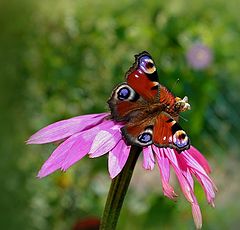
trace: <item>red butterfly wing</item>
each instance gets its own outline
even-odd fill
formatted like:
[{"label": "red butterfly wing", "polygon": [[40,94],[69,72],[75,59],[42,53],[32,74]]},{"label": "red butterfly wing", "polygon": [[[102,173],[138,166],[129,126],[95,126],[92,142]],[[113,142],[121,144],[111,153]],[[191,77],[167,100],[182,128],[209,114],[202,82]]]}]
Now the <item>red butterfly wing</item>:
[{"label": "red butterfly wing", "polygon": [[153,60],[151,56],[148,52],[145,51],[137,55],[135,55],[135,62],[131,68],[129,70],[126,75],[126,79],[128,84],[129,85],[139,94],[146,100],[155,99],[156,96],[158,92],[158,85],[159,87],[158,76],[157,71]]},{"label": "red butterfly wing", "polygon": [[183,131],[178,123],[167,114],[163,112],[159,115],[153,119],[149,119],[148,117],[144,119],[140,111],[139,117],[143,119],[136,118],[132,122],[128,122],[122,129],[122,132],[128,143],[128,144],[132,144],[142,146],[146,146],[152,144],[154,144],[159,147],[168,147],[173,148],[179,151],[182,151],[190,147],[190,142],[188,137],[184,130]]},{"label": "red butterfly wing", "polygon": [[156,145],[161,146],[166,146],[169,144],[169,140],[172,139],[172,135],[171,124],[169,121],[170,119],[171,118],[164,114],[160,114],[157,118],[154,125],[153,132],[153,141]]},{"label": "red butterfly wing", "polygon": [[131,68],[129,70],[126,75],[127,83],[140,95],[145,99],[149,101],[159,99],[160,103],[163,103],[169,106],[173,106],[175,102],[175,98],[173,94],[165,87],[159,84],[157,71],[153,60],[151,56],[148,52],[145,51],[137,55],[135,55],[135,62]]},{"label": "red butterfly wing", "polygon": [[161,147],[169,147],[174,148],[180,151],[182,151],[189,148],[190,146],[190,141],[186,133],[177,122],[168,115],[165,113],[161,113],[156,119],[153,130],[153,143],[158,146]]},{"label": "red butterfly wing", "polygon": [[128,143],[128,144],[132,144],[140,146],[145,146],[149,145],[153,143],[152,139],[153,129],[153,120],[148,118],[139,119],[137,119],[141,117],[141,112],[140,111],[139,116],[134,120],[136,121],[129,122],[121,129],[124,136]]},{"label": "red butterfly wing", "polygon": [[142,98],[126,83],[123,83],[119,85],[114,89],[110,99],[108,101],[109,106],[111,110],[112,117],[117,121],[129,121],[131,117],[137,116],[137,115],[142,109],[142,107],[144,103]]}]

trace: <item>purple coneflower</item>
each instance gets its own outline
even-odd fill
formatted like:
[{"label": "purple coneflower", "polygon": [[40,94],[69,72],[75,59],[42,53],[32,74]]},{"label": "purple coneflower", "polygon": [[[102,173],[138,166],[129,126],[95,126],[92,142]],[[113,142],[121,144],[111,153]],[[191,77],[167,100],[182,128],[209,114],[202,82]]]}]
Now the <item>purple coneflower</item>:
[{"label": "purple coneflower", "polygon": [[186,55],[187,61],[188,63],[193,69],[200,70],[207,68],[211,63],[213,58],[213,55],[211,49],[205,45],[198,43],[196,43],[189,49]]},{"label": "purple coneflower", "polygon": [[[39,171],[38,177],[42,178],[50,174],[59,169],[65,171],[71,166],[88,154],[90,158],[98,157],[108,153],[108,169],[111,178],[115,178],[123,169],[130,154],[130,147],[125,142],[120,129],[124,124],[109,119],[110,113],[102,113],[100,114],[93,114],[80,116],[69,119],[56,122],[40,130],[29,138],[27,144],[42,144],[54,142],[61,143],[54,151]],[[214,206],[215,190],[214,184],[208,175],[211,171],[208,163],[201,153],[197,149],[192,146],[187,150],[183,151],[179,154],[176,150],[169,148],[159,148],[154,145],[150,145],[143,148],[143,168],[147,170],[153,170],[156,161],[160,172],[163,191],[164,195],[174,200],[177,196],[169,182],[170,176],[170,165],[172,166],[178,179],[180,186],[186,198],[190,203],[192,207],[192,212],[195,224],[197,228],[201,228],[202,224],[202,218],[200,209],[196,198],[194,194],[194,181],[192,176],[194,175],[201,185],[203,187],[208,203]]]}]

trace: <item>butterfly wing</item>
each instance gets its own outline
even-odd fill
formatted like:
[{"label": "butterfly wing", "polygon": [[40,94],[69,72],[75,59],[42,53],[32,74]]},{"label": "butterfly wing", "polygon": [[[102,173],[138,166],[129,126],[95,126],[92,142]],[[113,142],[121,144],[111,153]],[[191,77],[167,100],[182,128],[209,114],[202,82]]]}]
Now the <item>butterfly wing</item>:
[{"label": "butterfly wing", "polygon": [[112,118],[117,121],[128,121],[132,118],[138,115],[145,103],[145,101],[139,94],[135,92],[135,90],[130,87],[127,83],[122,83],[115,88],[108,102],[111,112]]},{"label": "butterfly wing", "polygon": [[155,101],[160,101],[160,103],[165,103],[165,104],[170,106],[174,105],[175,101],[175,96],[165,87],[161,85],[160,84],[158,80],[158,75],[156,67],[154,62],[151,56],[148,52],[145,51],[137,55],[135,55],[135,61],[133,65],[129,70],[126,75],[127,84],[146,100],[150,101],[154,100]]},{"label": "butterfly wing", "polygon": [[137,145],[141,147],[149,145],[153,143],[153,120],[148,118],[145,118],[145,120],[142,112],[140,112],[138,116],[135,120],[132,121],[127,123],[124,127],[121,128],[122,133],[126,140],[129,145]]},{"label": "butterfly wing", "polygon": [[147,100],[151,100],[155,98],[158,93],[158,86],[159,86],[157,70],[155,66],[154,62],[151,56],[148,52],[145,51],[137,55],[135,55],[135,61],[133,65],[128,71],[126,74],[126,80],[128,85],[129,85],[139,94],[145,99]]},{"label": "butterfly wing", "polygon": [[159,147],[168,147],[173,148],[180,152],[189,148],[190,146],[190,141],[186,133],[176,121],[167,114],[163,112],[159,115],[153,119],[143,118],[144,117],[142,113],[139,113],[139,118],[132,122],[128,122],[121,130],[122,130],[123,135],[127,141],[128,144],[133,145],[137,145],[143,147],[148,145],[153,144]]},{"label": "butterfly wing", "polygon": [[153,142],[156,146],[161,147],[170,147],[175,149],[179,151],[182,151],[189,148],[190,146],[190,142],[189,138],[186,133],[176,121],[167,114],[163,112],[159,115],[157,117],[154,124],[153,133]]}]

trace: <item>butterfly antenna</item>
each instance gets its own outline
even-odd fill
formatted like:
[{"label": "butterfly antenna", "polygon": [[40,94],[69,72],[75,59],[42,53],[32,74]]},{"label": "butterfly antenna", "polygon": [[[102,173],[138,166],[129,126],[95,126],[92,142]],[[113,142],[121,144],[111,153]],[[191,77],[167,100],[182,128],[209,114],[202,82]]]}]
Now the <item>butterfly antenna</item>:
[{"label": "butterfly antenna", "polygon": [[179,77],[174,83],[171,89],[171,92],[173,92],[175,88],[177,85],[177,83],[178,85],[180,81]]},{"label": "butterfly antenna", "polygon": [[178,116],[186,122],[188,122],[188,120],[182,116],[180,115]]}]

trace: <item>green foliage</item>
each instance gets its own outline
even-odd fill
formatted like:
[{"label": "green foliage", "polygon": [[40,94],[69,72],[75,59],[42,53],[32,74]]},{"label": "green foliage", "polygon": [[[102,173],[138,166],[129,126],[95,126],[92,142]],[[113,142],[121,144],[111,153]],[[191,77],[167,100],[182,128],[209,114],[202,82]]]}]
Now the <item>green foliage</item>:
[{"label": "green foliage", "polygon": [[[32,133],[44,126],[55,121],[83,114],[108,111],[106,102],[114,86],[124,80],[124,75],[134,60],[133,56],[144,50],[150,51],[156,62],[159,70],[160,81],[180,97],[188,95],[192,110],[182,115],[189,121],[181,120],[181,124],[190,135],[193,144],[205,153],[212,163],[214,175],[220,190],[216,209],[212,211],[205,206],[204,196],[200,188],[196,188],[203,211],[205,229],[235,229],[239,215],[239,201],[232,200],[240,191],[235,184],[239,182],[235,175],[239,173],[239,152],[240,125],[239,121],[240,55],[239,37],[240,29],[240,18],[236,0],[226,3],[222,0],[205,1],[142,1],[109,1],[92,0],[66,1],[13,1],[0,3],[1,34],[0,39],[0,89],[1,127],[2,133],[0,149],[1,153],[0,167],[2,171],[1,178],[0,204],[1,208],[0,221],[5,229],[70,229],[77,220],[89,216],[100,216],[103,208],[110,181],[107,174],[107,165],[105,157],[94,160],[84,159],[65,174],[56,173],[40,181],[35,178],[36,172],[55,146],[24,147],[24,142]],[[190,208],[182,196],[176,204],[161,196],[160,180],[153,175],[154,184],[147,193],[141,194],[136,187],[132,186],[120,220],[121,229],[157,229],[161,226],[167,229],[194,229]],[[194,43],[203,43],[213,52],[213,61],[206,69],[196,70],[187,63],[186,54]],[[144,179],[140,186],[146,187]],[[151,192],[158,185],[158,191]],[[131,200],[135,201],[131,208]],[[180,81],[176,84],[178,77]]]}]

